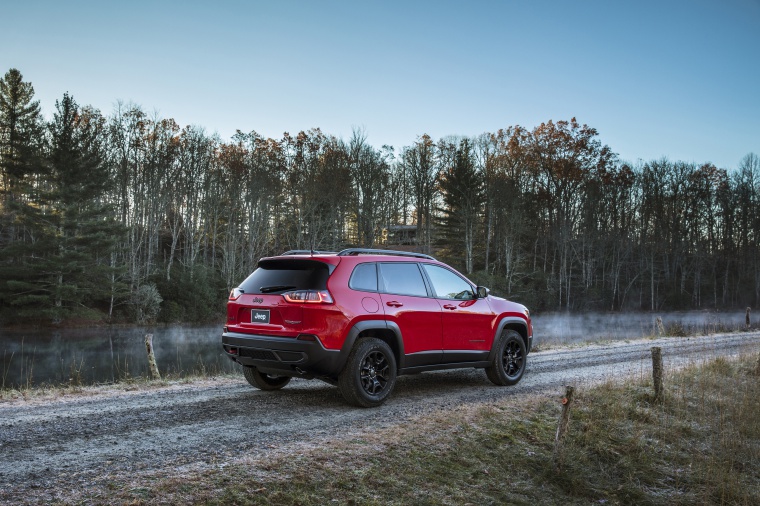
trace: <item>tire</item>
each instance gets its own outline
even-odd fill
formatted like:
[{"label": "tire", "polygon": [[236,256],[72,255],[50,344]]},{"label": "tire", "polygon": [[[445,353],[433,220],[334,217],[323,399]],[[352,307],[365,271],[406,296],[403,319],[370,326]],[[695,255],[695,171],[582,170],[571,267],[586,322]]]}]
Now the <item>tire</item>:
[{"label": "tire", "polygon": [[243,373],[249,384],[259,389],[267,391],[278,390],[284,387],[291,381],[291,377],[285,376],[274,376],[262,373],[252,366],[243,366]]},{"label": "tire", "polygon": [[485,369],[488,379],[495,384],[501,386],[514,385],[518,383],[522,377],[526,367],[527,359],[527,355],[525,343],[521,335],[517,332],[513,330],[504,330],[495,345],[495,352],[490,365]]},{"label": "tire", "polygon": [[388,397],[394,388],[397,374],[395,357],[389,345],[378,338],[363,338],[357,342],[349,355],[345,366],[338,378],[338,387],[345,400],[350,404],[362,407],[375,407],[381,405]]}]

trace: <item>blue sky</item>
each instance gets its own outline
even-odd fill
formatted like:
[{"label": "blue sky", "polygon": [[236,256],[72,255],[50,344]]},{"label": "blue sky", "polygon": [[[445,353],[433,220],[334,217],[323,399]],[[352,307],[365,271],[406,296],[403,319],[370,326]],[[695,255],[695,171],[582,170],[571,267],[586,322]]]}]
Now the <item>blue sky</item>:
[{"label": "blue sky", "polygon": [[56,101],[68,90],[80,104],[90,104],[109,114],[118,100],[139,104],[148,112],[174,118],[180,125],[197,124],[227,140],[238,129],[275,137],[315,127],[345,139],[355,127],[363,128],[371,145],[409,146],[420,134],[475,136],[517,124],[532,128],[546,120],[576,119],[598,129],[601,140],[627,161],[667,158],[735,168],[746,153],[760,153],[760,0],[624,2],[616,1],[269,1],[70,1],[3,0],[0,10],[5,22],[0,34],[0,73],[15,66],[34,87],[45,114],[51,117]]}]

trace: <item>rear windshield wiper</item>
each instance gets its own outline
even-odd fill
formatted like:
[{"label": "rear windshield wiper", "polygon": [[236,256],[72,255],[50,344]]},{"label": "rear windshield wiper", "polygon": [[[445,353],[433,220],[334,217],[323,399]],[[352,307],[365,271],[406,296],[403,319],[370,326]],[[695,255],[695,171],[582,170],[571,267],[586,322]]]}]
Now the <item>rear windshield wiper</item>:
[{"label": "rear windshield wiper", "polygon": [[290,285],[271,285],[273,286],[269,286],[261,287],[260,290],[261,293],[267,293],[279,291],[296,288],[296,286]]}]

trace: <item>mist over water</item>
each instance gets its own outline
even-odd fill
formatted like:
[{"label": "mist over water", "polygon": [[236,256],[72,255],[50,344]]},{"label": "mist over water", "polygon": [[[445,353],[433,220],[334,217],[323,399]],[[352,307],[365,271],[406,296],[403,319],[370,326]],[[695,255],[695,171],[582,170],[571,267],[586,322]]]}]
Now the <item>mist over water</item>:
[{"label": "mist over water", "polygon": [[[108,327],[52,330],[45,329],[20,331],[0,330],[0,386],[8,389],[46,384],[67,384],[82,385],[114,382],[149,376],[144,334],[152,333],[155,353],[161,375],[180,376],[202,373],[211,374],[232,372],[240,369],[222,352],[221,343],[222,324],[194,327],[179,326],[114,328]],[[664,328],[669,335],[690,335],[730,331],[744,327],[745,315],[743,311],[721,312],[692,312],[659,313],[588,313],[582,314],[550,313],[533,315],[535,345],[550,344],[567,344],[596,341],[633,339],[658,335],[655,321],[658,316],[662,318]]]},{"label": "mist over water", "polygon": [[[533,316],[534,340],[536,344],[567,344],[596,341],[633,339],[659,335],[656,320],[659,316],[667,335],[705,334],[737,330],[745,326],[745,311],[716,312],[712,311],[685,311],[683,312],[641,313],[588,313],[580,314],[554,313],[538,314]],[[755,326],[755,317],[751,319]]]},{"label": "mist over water", "polygon": [[236,369],[234,363],[223,354],[221,346],[222,324],[210,326],[194,327],[183,326],[114,328],[108,327],[50,330],[14,331],[0,330],[0,383],[5,387],[22,387],[48,383],[61,384],[91,384],[120,381],[149,376],[147,357],[144,341],[145,334],[152,333],[154,351],[161,375],[185,375],[204,372],[209,373],[230,372]]}]

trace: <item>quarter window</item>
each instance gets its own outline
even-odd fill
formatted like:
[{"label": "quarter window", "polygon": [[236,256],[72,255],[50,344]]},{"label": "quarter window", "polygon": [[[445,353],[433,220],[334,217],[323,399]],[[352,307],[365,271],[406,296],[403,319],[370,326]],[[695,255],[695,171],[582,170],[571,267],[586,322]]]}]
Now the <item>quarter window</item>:
[{"label": "quarter window", "polygon": [[422,275],[416,263],[398,262],[400,263],[385,263],[379,264],[380,270],[380,276],[385,293],[401,295],[424,296],[428,295]]},{"label": "quarter window", "polygon": [[434,265],[422,264],[429,277],[436,295],[439,298],[462,300],[471,300],[475,298],[474,293],[470,284],[459,276],[447,269]]},{"label": "quarter window", "polygon": [[377,292],[377,272],[375,263],[364,263],[356,266],[349,281],[349,287],[356,290]]}]

